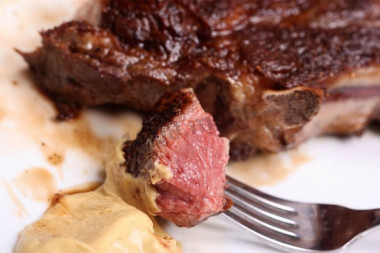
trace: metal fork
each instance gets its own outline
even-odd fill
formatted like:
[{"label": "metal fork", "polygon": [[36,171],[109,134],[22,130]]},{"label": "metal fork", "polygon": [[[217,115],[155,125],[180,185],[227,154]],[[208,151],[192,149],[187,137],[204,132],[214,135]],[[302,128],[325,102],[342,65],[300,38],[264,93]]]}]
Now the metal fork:
[{"label": "metal fork", "polygon": [[287,252],[339,252],[344,250],[353,240],[363,236],[364,232],[379,225],[380,225],[380,209],[366,210],[354,210],[335,205],[301,203],[282,199],[266,194],[227,176],[227,181],[229,185],[226,193],[234,203],[231,209],[223,213],[233,221],[266,241],[268,245]]}]

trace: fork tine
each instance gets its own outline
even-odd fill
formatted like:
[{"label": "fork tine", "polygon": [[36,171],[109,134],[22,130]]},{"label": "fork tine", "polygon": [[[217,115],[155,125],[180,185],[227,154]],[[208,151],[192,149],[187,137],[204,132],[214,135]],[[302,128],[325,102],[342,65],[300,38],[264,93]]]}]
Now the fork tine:
[{"label": "fork tine", "polygon": [[295,212],[291,212],[287,210],[280,209],[266,202],[264,202],[255,195],[253,195],[250,193],[243,193],[237,189],[233,188],[235,187],[230,187],[225,190],[226,195],[232,199],[234,205],[243,205],[248,208],[253,209],[263,215],[268,216],[275,216],[274,219],[281,220],[285,219],[285,223],[291,224],[296,222],[291,221],[297,213]]},{"label": "fork tine", "polygon": [[296,209],[288,205],[291,203],[282,199],[271,196],[249,186],[236,180],[229,176],[225,176],[227,177],[228,186],[227,192],[234,196],[238,197],[251,205],[259,206],[263,209],[269,209],[276,213],[284,213],[292,215],[296,215],[297,213]]},{"label": "fork tine", "polygon": [[229,190],[227,190],[226,193],[228,197],[230,197],[233,202],[235,208],[249,216],[251,216],[261,220],[271,225],[281,227],[279,228],[288,229],[293,229],[291,230],[298,228],[298,226],[297,222],[293,220],[273,213],[261,208],[258,206],[250,204],[249,202],[247,203],[244,198],[238,198],[240,197],[229,193]]},{"label": "fork tine", "polygon": [[240,226],[261,237],[267,240],[272,241],[281,242],[287,244],[291,241],[298,240],[299,236],[295,233],[290,231],[285,230],[269,224],[246,214],[233,207],[230,209],[223,213],[231,220]]}]

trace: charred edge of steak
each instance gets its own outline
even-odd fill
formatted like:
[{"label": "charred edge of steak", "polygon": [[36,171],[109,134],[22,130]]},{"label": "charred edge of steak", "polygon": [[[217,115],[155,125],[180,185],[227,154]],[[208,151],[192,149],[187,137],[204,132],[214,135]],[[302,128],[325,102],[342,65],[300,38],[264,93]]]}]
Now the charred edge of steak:
[{"label": "charred edge of steak", "polygon": [[173,91],[165,93],[156,104],[152,112],[147,113],[143,120],[143,126],[141,131],[135,141],[130,142],[126,142],[123,148],[123,151],[125,155],[126,167],[127,172],[136,177],[140,174],[141,168],[141,164],[145,164],[147,161],[138,160],[144,157],[152,158],[151,149],[151,145],[158,137],[158,132],[166,125],[171,123],[173,118],[180,114],[191,101],[195,99],[194,93],[190,91],[178,92]]}]

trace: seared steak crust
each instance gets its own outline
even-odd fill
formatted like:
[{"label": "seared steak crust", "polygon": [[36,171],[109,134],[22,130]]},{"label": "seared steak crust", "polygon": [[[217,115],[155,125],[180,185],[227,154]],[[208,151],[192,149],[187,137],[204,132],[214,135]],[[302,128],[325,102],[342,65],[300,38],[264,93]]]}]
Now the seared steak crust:
[{"label": "seared steak crust", "polygon": [[304,25],[316,28],[330,29],[355,24],[379,24],[380,12],[380,3],[376,0],[254,0],[199,0],[195,1],[189,0],[173,0],[161,1],[157,0],[139,1],[110,0],[103,12],[102,26],[110,29],[119,37],[128,44],[132,43],[136,44],[141,43],[147,48],[160,45],[169,51],[173,51],[173,43],[177,43],[176,47],[182,43],[197,43],[197,41],[219,36],[227,35],[253,24],[267,24],[285,26]]},{"label": "seared steak crust", "polygon": [[[380,27],[371,28],[358,26],[349,26],[342,28],[327,30],[316,28],[302,29],[294,27],[289,29],[274,27],[259,26],[261,27],[251,27],[242,31],[237,33],[237,41],[242,42],[236,47],[241,50],[240,55],[244,57],[241,61],[246,63],[245,69],[251,68],[250,72],[255,72],[272,81],[277,89],[291,88],[299,86],[306,86],[324,88],[328,88],[329,80],[359,68],[367,67],[373,64],[380,64]],[[248,41],[247,45],[243,45],[245,40]]]},{"label": "seared steak crust", "polygon": [[354,24],[359,25],[380,26],[380,2],[377,0],[333,0],[335,1],[327,0],[318,1],[317,6],[310,11],[304,13],[297,18],[299,23],[305,23],[309,26],[315,28],[321,28],[328,29],[348,26]]},{"label": "seared steak crust", "polygon": [[[256,151],[277,152],[285,148],[292,147],[309,136],[324,133],[340,133],[347,123],[338,126],[321,128],[309,126],[326,101],[331,104],[330,94],[341,98],[346,86],[354,86],[361,91],[356,94],[370,94],[371,103],[362,100],[354,110],[363,110],[362,102],[366,103],[364,111],[360,111],[361,123],[345,128],[344,133],[359,132],[367,123],[373,112],[378,97],[380,52],[379,2],[372,0],[298,1],[205,0],[199,1],[176,0],[162,1],[132,1],[110,0],[103,13],[102,27],[107,29],[96,28],[81,22],[72,22],[42,33],[43,46],[32,53],[23,54],[35,75],[40,86],[56,101],[63,115],[71,118],[76,112],[71,110],[84,106],[111,103],[122,104],[143,111],[150,111],[160,96],[167,91],[189,87],[193,88],[204,109],[212,114],[221,133],[232,141],[231,146],[231,158],[245,158]],[[355,92],[346,99],[355,98]],[[354,121],[358,113],[352,112]],[[309,130],[304,133],[305,124]]]},{"label": "seared steak crust", "polygon": [[[159,139],[160,137],[160,131],[169,124],[172,124],[175,117],[179,116],[192,102],[194,94],[191,92],[166,92],[156,104],[153,110],[146,114],[143,120],[143,127],[136,140],[127,142],[125,144],[123,150],[125,154],[126,166],[126,170],[134,176],[138,177],[141,171],[141,164],[146,163],[146,160],[142,161],[138,159],[154,156],[152,154],[148,154],[152,149],[151,145],[156,141],[164,141]],[[172,134],[178,134],[177,132]]]}]

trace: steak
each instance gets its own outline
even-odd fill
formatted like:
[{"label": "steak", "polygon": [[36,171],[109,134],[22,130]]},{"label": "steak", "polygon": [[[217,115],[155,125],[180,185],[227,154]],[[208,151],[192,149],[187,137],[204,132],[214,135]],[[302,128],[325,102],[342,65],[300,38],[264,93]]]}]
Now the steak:
[{"label": "steak", "polygon": [[155,110],[144,117],[142,130],[134,141],[126,142],[123,148],[126,172],[136,178],[142,178],[149,186],[153,186],[159,195],[155,200],[159,210],[152,213],[170,220],[180,226],[192,227],[212,215],[217,214],[229,208],[231,204],[230,200],[224,195],[224,188],[226,183],[225,174],[225,167],[228,161],[228,140],[220,136],[211,115],[205,112],[191,89],[165,93],[155,106]]},{"label": "steak", "polygon": [[70,22],[41,33],[44,45],[33,52],[23,54],[36,78],[38,84],[56,103],[62,119],[73,117],[82,106],[112,103],[125,105],[143,111],[152,110],[159,97],[167,91],[192,87],[204,109],[212,115],[222,135],[229,138],[231,142],[230,156],[234,159],[245,159],[258,151],[271,153],[294,147],[311,136],[322,134],[360,134],[369,121],[378,116],[374,111],[380,103],[380,25],[380,2],[372,0],[299,1],[205,0],[131,1],[111,0],[104,9],[100,28],[81,22]]}]

